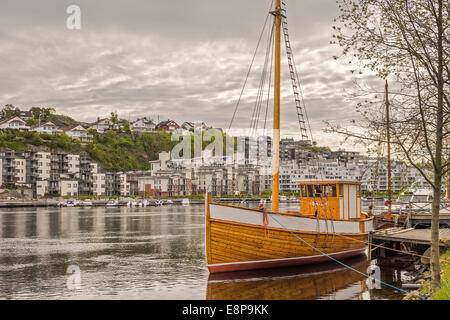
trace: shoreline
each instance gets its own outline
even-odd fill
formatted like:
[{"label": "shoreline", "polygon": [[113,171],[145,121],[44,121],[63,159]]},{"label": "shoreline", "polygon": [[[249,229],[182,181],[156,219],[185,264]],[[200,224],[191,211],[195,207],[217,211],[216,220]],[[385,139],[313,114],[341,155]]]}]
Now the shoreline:
[{"label": "shoreline", "polygon": [[[43,199],[39,200],[5,201],[0,201],[0,208],[28,208],[51,207],[61,207],[60,203],[65,203],[70,199],[48,199],[44,200]],[[262,200],[266,200],[269,204],[271,199],[265,198],[214,198],[215,201],[220,202],[240,202],[244,201],[247,203],[258,203]],[[169,205],[182,205],[183,199],[189,199],[190,205],[197,205],[204,204],[204,199],[175,198],[159,199],[165,201],[169,200],[173,202],[172,204],[168,204],[164,203],[164,206]],[[105,206],[109,199],[104,199],[100,200],[92,200],[92,207],[98,207]],[[158,199],[146,199],[148,202],[148,206],[157,206],[156,201]],[[300,202],[297,200],[285,200],[279,202],[284,203],[295,204]],[[119,200],[119,206],[127,206],[128,200]],[[138,202],[144,200],[144,199],[133,199]],[[81,207],[84,205],[80,205],[76,207]]]}]

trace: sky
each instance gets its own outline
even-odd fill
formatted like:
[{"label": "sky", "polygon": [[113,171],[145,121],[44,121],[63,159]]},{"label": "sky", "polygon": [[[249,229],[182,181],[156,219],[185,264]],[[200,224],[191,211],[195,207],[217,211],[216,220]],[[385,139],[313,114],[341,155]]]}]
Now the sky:
[{"label": "sky", "polygon": [[[158,120],[174,119],[178,122],[201,120],[214,127],[228,128],[252,58],[271,0],[166,0],[162,1],[146,0],[80,0],[76,1],[54,0],[1,0],[0,6],[0,105],[12,104],[25,110],[34,106],[55,108],[58,113],[67,114],[80,121],[90,122],[116,111],[120,117],[131,120],[145,116]],[[344,138],[324,132],[326,119],[342,124],[357,118],[354,101],[348,100],[348,93],[354,86],[355,75],[350,72],[351,68],[341,60],[334,60],[333,56],[341,54],[340,48],[331,44],[333,19],[340,15],[335,0],[289,0],[287,4],[291,43],[300,75],[308,114],[314,138],[319,144],[336,148],[359,149],[351,144],[340,145]],[[299,138],[297,117],[286,63],[283,61],[281,121],[282,136]],[[265,50],[259,51],[233,127],[248,127],[260,77]],[[75,3],[81,10],[81,30],[68,30],[66,23],[70,15],[65,10]],[[269,110],[269,127],[272,115]]]}]

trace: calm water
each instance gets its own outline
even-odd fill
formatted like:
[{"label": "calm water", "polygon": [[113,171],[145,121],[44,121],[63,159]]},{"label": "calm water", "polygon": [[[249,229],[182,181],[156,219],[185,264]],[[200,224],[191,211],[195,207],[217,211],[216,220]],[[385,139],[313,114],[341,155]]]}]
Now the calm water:
[{"label": "calm water", "polygon": [[[203,205],[185,207],[177,206],[166,207],[105,209],[101,208],[63,208],[13,209],[0,211],[0,299],[375,299],[397,299],[403,296],[389,289],[367,291],[364,279],[356,273],[331,264],[313,268],[309,267],[274,270],[266,272],[228,274],[225,278],[209,276],[204,255],[204,222]],[[67,271],[69,266],[78,266],[81,271],[81,288],[77,290],[68,290],[67,285],[68,276]],[[382,280],[399,285],[400,273],[390,270],[382,270]],[[367,268],[367,261],[357,258],[346,262],[364,273]]]}]

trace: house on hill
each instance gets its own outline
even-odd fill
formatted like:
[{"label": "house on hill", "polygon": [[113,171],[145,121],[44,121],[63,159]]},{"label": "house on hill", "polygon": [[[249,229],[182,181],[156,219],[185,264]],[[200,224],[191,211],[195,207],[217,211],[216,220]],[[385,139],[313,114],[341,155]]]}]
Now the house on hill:
[{"label": "house on hill", "polygon": [[145,117],[143,118],[137,119],[136,121],[132,122],[130,127],[131,131],[136,132],[155,132],[156,128],[156,124],[150,119],[148,119]]},{"label": "house on hill", "polygon": [[0,129],[10,129],[22,131],[29,131],[30,127],[26,125],[26,122],[19,117],[14,117],[7,120],[0,122]]},{"label": "house on hill", "polygon": [[122,119],[118,119],[118,123],[113,123],[110,118],[104,118],[102,119],[98,118],[98,120],[88,126],[88,130],[91,129],[95,130],[99,133],[102,134],[109,130],[116,130],[123,129],[127,120]]},{"label": "house on hill", "polygon": [[185,122],[180,126],[183,128],[189,131],[194,131],[194,129],[201,130],[203,130],[202,131],[207,129],[207,127],[205,123],[201,121],[197,121],[193,122]]},{"label": "house on hill", "polygon": [[25,121],[29,120],[29,119],[33,118],[33,113],[30,111],[25,111],[21,110],[20,112],[20,116],[19,117]]},{"label": "house on hill", "polygon": [[112,127],[112,123],[110,119],[108,118],[104,118],[102,119],[98,118],[96,122],[92,123],[88,128],[88,129],[92,129],[97,131],[99,133],[103,133],[110,129]]},{"label": "house on hill", "polygon": [[175,121],[171,120],[167,120],[167,121],[160,122],[156,127],[156,131],[163,130],[170,132],[173,132],[179,129],[180,127]]},{"label": "house on hill", "polygon": [[89,134],[87,130],[83,127],[79,125],[80,126],[74,126],[62,128],[63,132],[73,139],[82,141],[83,142],[87,142],[92,141],[93,136]]},{"label": "house on hill", "polygon": [[62,132],[62,130],[57,127],[54,123],[50,122],[47,122],[43,124],[39,126],[39,125],[31,127],[30,131],[39,132],[37,133],[43,134],[41,133],[54,134],[58,134]]}]

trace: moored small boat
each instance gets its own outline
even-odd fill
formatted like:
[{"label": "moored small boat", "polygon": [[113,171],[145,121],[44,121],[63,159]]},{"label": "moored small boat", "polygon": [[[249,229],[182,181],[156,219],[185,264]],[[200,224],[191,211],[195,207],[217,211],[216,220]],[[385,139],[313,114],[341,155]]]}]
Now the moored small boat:
[{"label": "moored small boat", "polygon": [[85,207],[89,207],[93,206],[93,202],[91,200],[87,199],[85,200],[80,204]]},{"label": "moored small boat", "polygon": [[119,202],[116,200],[111,200],[113,199],[109,200],[106,204],[106,207],[109,208],[117,207],[119,206]]},{"label": "moored small boat", "polygon": [[67,200],[66,205],[66,207],[75,207],[80,206],[81,202],[79,200],[73,199],[69,199],[71,200]]}]

